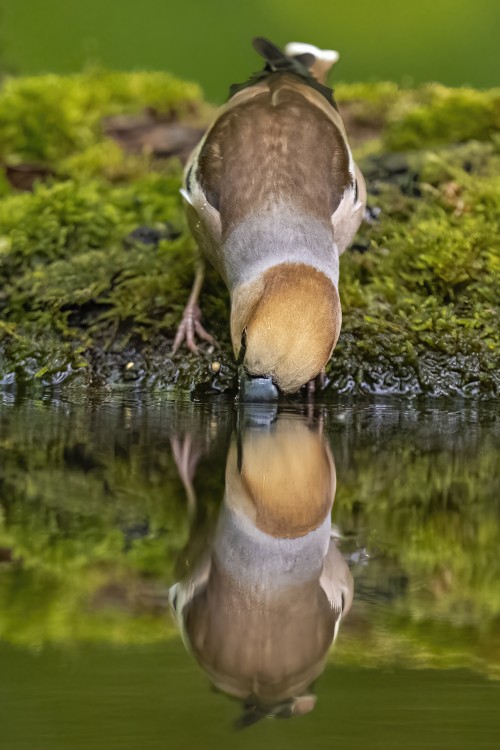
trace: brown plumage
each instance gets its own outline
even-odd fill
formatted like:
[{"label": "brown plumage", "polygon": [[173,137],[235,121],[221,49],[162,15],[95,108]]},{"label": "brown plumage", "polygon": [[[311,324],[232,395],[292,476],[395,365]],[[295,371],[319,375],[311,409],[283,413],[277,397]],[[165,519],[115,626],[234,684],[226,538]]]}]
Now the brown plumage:
[{"label": "brown plumage", "polygon": [[349,172],[349,155],[343,135],[322,110],[310,104],[303,94],[295,76],[277,73],[271,75],[259,92],[218,118],[201,150],[198,160],[198,173],[201,187],[210,203],[220,212],[223,236],[249,215],[272,210],[278,201],[285,201],[290,208],[322,220],[328,226],[344,192],[354,181]]},{"label": "brown plumage", "polygon": [[311,54],[288,57],[266,42],[262,47],[267,60],[266,71],[238,90],[224,106],[194,153],[186,169],[185,196],[190,227],[201,249],[221,274],[231,293],[231,336],[236,357],[244,344],[243,365],[250,376],[269,377],[283,392],[294,392],[317,375],[327,363],[339,335],[341,316],[338,292],[338,258],[353,238],[363,215],[365,196],[364,181],[352,159],[342,121],[328,90],[314,80],[301,60],[315,61]]}]

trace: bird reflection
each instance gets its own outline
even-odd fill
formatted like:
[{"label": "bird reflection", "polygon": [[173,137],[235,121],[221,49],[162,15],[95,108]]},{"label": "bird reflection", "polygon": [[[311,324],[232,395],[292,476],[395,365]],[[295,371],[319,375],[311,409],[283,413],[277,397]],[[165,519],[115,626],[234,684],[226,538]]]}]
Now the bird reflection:
[{"label": "bird reflection", "polygon": [[313,709],[316,701],[310,687],[323,670],[329,648],[336,637],[341,619],[350,609],[353,593],[352,576],[332,536],[331,515],[337,479],[332,454],[319,428],[303,416],[255,410],[242,414],[227,456],[225,492],[212,544],[189,577],[170,588],[170,602],[187,647],[217,689],[242,701],[244,710],[239,725],[246,726],[267,716],[288,717],[307,713]]}]

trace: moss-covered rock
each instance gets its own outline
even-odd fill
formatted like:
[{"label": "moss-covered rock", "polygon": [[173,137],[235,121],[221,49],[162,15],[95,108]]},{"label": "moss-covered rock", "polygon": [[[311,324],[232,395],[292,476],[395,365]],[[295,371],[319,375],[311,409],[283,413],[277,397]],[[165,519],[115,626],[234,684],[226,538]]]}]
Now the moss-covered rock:
[{"label": "moss-covered rock", "polygon": [[[121,114],[140,118],[145,110],[165,123],[183,119],[202,124],[207,112],[197,87],[158,73],[112,73],[93,71],[75,76],[8,79],[0,92],[0,236],[0,377],[4,385],[24,383],[55,384],[68,380],[154,384],[185,389],[234,387],[234,365],[228,342],[228,308],[226,292],[214,273],[210,275],[201,300],[206,322],[223,347],[219,353],[204,349],[199,359],[183,352],[173,358],[170,344],[189,290],[196,251],[184,219],[179,194],[181,167],[176,159],[158,158],[143,138],[130,149],[112,139],[104,119]],[[500,91],[451,90],[434,84],[415,90],[400,89],[393,83],[342,85],[335,91],[368,183],[370,212],[357,240],[340,264],[344,329],[330,366],[330,389],[340,391],[492,395],[500,393],[500,341],[498,280],[500,268]],[[33,169],[34,190],[19,193],[11,173],[16,169]],[[215,356],[223,364],[216,377],[210,367]]]}]

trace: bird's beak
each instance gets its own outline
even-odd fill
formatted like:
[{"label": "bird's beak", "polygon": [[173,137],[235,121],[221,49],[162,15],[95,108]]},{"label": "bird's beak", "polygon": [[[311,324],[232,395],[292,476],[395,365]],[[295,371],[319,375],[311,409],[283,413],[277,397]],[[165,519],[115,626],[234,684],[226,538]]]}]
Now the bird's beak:
[{"label": "bird's beak", "polygon": [[251,403],[259,403],[275,401],[278,399],[278,389],[270,376],[263,377],[261,376],[254,377],[249,375],[243,365],[239,369],[239,397],[242,402]]}]

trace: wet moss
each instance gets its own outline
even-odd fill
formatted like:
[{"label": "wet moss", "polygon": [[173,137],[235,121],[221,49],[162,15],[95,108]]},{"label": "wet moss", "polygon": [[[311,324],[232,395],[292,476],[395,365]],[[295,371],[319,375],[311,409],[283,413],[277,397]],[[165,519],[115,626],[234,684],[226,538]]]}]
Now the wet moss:
[{"label": "wet moss", "polygon": [[[197,88],[162,74],[123,74],[92,71],[76,76],[8,79],[0,93],[0,158],[7,169],[0,178],[0,374],[3,384],[38,383],[43,386],[67,381],[152,384],[183,389],[233,389],[235,368],[228,340],[228,299],[221,283],[211,271],[201,300],[206,324],[223,346],[219,353],[204,350],[199,359],[182,352],[173,358],[170,345],[192,281],[196,250],[186,226],[179,195],[181,164],[175,159],[156,158],[147,147],[128,153],[105,132],[103,119],[112,115],[139,113],[149,106],[169,119],[203,117],[206,113]],[[344,318],[343,331],[330,366],[330,388],[335,391],[492,395],[500,393],[500,350],[498,284],[499,265],[500,153],[499,91],[450,90],[433,84],[409,91],[385,83],[338,86],[337,92],[370,192],[369,216],[351,250],[341,262],[341,292]],[[42,161],[47,171],[30,192],[21,193],[8,183],[8,165]],[[216,377],[210,365],[216,356],[223,365]]]}]

